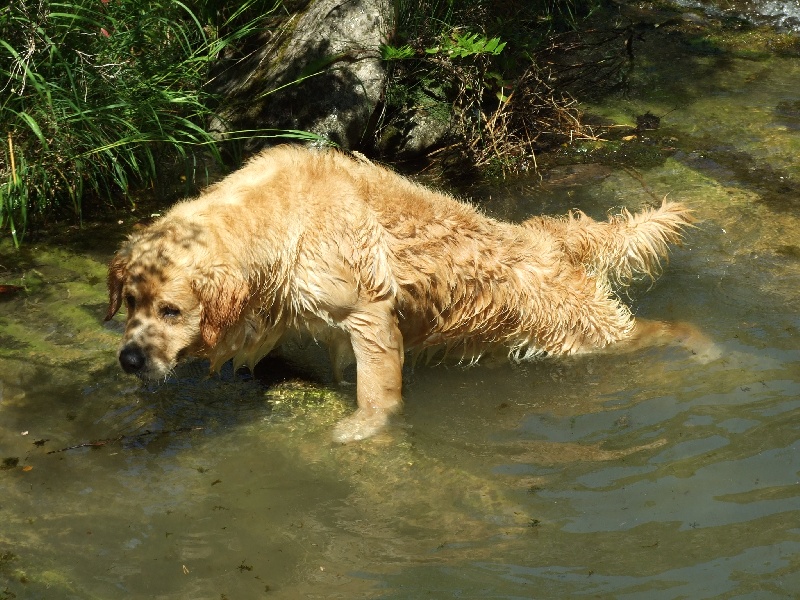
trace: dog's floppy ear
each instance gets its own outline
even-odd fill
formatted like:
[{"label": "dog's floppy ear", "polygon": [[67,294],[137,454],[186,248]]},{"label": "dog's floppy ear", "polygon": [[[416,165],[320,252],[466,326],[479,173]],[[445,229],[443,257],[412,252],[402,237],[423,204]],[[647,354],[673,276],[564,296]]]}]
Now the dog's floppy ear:
[{"label": "dog's floppy ear", "polygon": [[218,265],[202,272],[199,278],[193,283],[193,287],[202,307],[200,323],[200,332],[204,343],[208,348],[212,348],[216,345],[225,329],[237,322],[250,297],[249,285],[241,273],[233,270],[228,266]]},{"label": "dog's floppy ear", "polygon": [[109,296],[109,303],[107,313],[105,317],[106,321],[110,320],[118,311],[122,302],[122,289],[127,270],[128,257],[125,251],[121,250],[115,254],[109,265],[107,281]]}]

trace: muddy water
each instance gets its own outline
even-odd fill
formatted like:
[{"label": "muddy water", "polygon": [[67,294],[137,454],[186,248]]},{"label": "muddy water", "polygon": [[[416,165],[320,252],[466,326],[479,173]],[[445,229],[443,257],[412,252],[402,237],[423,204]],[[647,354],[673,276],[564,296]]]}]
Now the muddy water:
[{"label": "muddy water", "polygon": [[17,254],[2,246],[0,283],[26,287],[0,305],[0,598],[483,598],[793,598],[800,590],[800,114],[797,59],[739,57],[686,40],[665,40],[640,52],[628,94],[593,109],[615,123],[631,125],[647,110],[662,117],[659,129],[610,143],[580,164],[553,168],[544,179],[517,180],[474,195],[493,198],[490,209],[513,217],[580,208],[599,218],[612,206],[639,207],[665,196],[691,203],[702,220],[654,286],[631,289],[630,300],[639,316],[695,322],[715,341],[721,357],[706,363],[679,347],[516,366],[418,366],[406,373],[406,412],[394,431],[367,443],[336,447],[329,440],[331,425],[353,407],[353,389],[333,387],[320,351],[310,347],[292,352],[301,374],[281,383],[287,365],[269,365],[260,381],[224,374],[217,379],[204,378],[202,365],[189,364],[164,386],[142,389],[113,364],[120,322],[104,325],[104,266],[112,244],[61,251],[45,245]]}]

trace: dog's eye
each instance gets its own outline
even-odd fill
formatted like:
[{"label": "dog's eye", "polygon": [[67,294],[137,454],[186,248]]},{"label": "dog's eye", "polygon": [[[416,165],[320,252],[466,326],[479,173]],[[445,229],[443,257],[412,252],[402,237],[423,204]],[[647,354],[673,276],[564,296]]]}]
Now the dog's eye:
[{"label": "dog's eye", "polygon": [[170,319],[180,316],[181,312],[176,306],[166,305],[161,307],[160,311],[161,317]]}]

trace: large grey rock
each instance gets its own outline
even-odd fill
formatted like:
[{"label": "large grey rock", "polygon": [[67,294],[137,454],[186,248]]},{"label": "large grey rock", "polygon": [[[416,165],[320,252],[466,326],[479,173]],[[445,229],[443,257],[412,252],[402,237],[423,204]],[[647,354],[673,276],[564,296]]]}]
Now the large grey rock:
[{"label": "large grey rock", "polygon": [[[372,133],[376,109],[383,97],[386,83],[386,73],[380,57],[379,46],[386,41],[394,20],[391,0],[311,0],[285,24],[282,32],[245,60],[219,76],[216,88],[224,97],[219,118],[210,127],[223,138],[236,131],[267,128],[310,131],[347,149],[359,149]],[[248,141],[246,150],[252,151],[270,141],[255,138]]]}]

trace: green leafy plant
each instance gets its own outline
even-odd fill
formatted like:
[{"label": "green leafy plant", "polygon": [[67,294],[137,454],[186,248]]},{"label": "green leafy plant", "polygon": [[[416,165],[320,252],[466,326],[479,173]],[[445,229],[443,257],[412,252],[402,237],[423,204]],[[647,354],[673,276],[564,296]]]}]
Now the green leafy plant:
[{"label": "green leafy plant", "polygon": [[[581,24],[601,3],[597,0],[528,0],[523,2],[500,0],[395,0],[399,18],[392,46],[383,51],[390,77],[379,144],[391,151],[392,144],[402,146],[402,134],[420,115],[426,120],[445,111],[447,137],[439,140],[442,147],[432,149],[481,167],[491,166],[499,160],[503,172],[524,169],[535,164],[535,151],[592,133],[581,125],[578,107],[568,89],[558,89],[553,85],[581,78],[588,71],[603,76],[607,71],[592,66],[605,58],[591,38],[583,39]],[[582,46],[594,54],[571,65],[566,54]]]},{"label": "green leafy plant", "polygon": [[436,54],[443,53],[452,58],[465,58],[482,54],[496,56],[500,54],[506,46],[506,42],[502,42],[498,36],[490,39],[478,33],[466,34],[460,34],[455,30],[451,36],[442,36],[442,41],[439,45],[425,49],[426,54]]},{"label": "green leafy plant", "polygon": [[386,44],[380,46],[381,59],[385,61],[402,60],[409,59],[415,57],[417,53],[411,46],[405,45],[398,47]]}]

